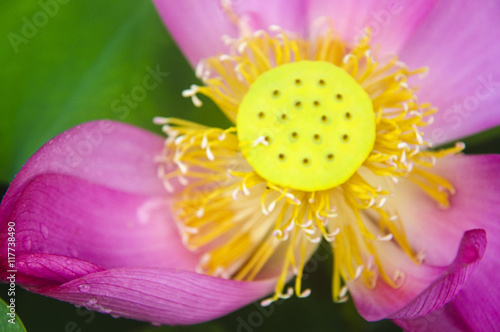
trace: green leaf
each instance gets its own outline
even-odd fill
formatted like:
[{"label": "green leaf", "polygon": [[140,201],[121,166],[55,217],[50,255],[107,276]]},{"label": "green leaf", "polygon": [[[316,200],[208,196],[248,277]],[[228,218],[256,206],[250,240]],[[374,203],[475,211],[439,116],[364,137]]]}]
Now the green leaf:
[{"label": "green leaf", "polygon": [[[27,332],[23,324],[15,312],[11,310],[11,309],[3,299],[0,299],[0,331],[7,332]],[[13,304],[13,310],[15,310],[15,302],[11,302],[9,301],[9,305]],[[16,298],[10,298],[15,299]]]},{"label": "green leaf", "polygon": [[189,326],[169,326],[153,327],[149,326],[145,328],[136,330],[135,332],[195,332],[199,331],[208,332],[221,332],[228,331],[219,324],[212,322],[202,324]]},{"label": "green leaf", "polygon": [[[179,97],[182,91],[196,81],[192,70],[169,36],[150,1],[132,0],[123,2],[111,1],[77,1],[45,0],[39,2],[5,1],[0,4],[0,9],[3,15],[0,34],[7,37],[3,39],[5,50],[0,51],[2,104],[0,108],[0,181],[10,182],[14,175],[32,154],[44,143],[59,133],[77,124],[95,119],[106,118],[127,122],[160,133],[159,127],[152,124],[153,116],[179,116],[213,124],[222,118],[213,106],[193,113],[194,107],[189,100]],[[158,70],[164,74],[155,81],[149,72]]]}]

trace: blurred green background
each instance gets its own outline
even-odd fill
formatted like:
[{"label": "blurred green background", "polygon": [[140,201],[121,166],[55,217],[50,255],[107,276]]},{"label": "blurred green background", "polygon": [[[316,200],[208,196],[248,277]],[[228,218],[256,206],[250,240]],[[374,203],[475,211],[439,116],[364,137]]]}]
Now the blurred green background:
[{"label": "blurred green background", "polygon": [[[0,56],[0,195],[4,192],[15,174],[29,157],[45,142],[59,133],[81,122],[104,118],[127,122],[160,134],[159,127],[152,124],[153,116],[178,116],[211,125],[225,126],[228,122],[216,109],[212,103],[205,101],[203,109],[196,109],[189,99],[181,98],[181,91],[196,81],[192,70],[164,28],[150,1],[146,0],[110,1],[66,1],[65,5],[54,1],[45,0],[40,2],[30,1],[3,1],[0,5],[1,20],[0,33],[2,37]],[[332,304],[330,292],[330,279],[331,263],[322,261],[317,268],[309,265],[310,272],[304,286],[312,286],[314,293],[307,299],[290,299],[273,307],[273,314],[261,312],[257,304],[253,304],[228,316],[209,323],[188,327],[153,327],[149,324],[95,313],[69,304],[20,290],[16,295],[17,312],[29,331],[249,331],[242,322],[248,322],[249,315],[258,312],[265,318],[259,328],[250,327],[251,331],[400,331],[391,321],[367,323],[357,313],[351,301],[345,304]],[[466,140],[468,153],[500,152],[499,128]],[[150,69],[169,73],[154,90],[148,90],[141,100],[125,100],[134,88],[143,85],[143,79]],[[0,285],[0,297],[8,301],[6,285]],[[41,5],[56,2],[57,6]]]}]

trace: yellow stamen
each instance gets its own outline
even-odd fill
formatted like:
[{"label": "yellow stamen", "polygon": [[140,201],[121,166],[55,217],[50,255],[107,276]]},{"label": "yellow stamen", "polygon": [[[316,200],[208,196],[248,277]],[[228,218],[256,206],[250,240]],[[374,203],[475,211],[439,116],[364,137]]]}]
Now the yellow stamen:
[{"label": "yellow stamen", "polygon": [[[342,41],[330,27],[315,40],[306,40],[273,26],[270,33],[259,31],[232,42],[232,54],[205,59],[199,67],[204,86],[193,86],[183,94],[200,106],[196,93],[204,94],[215,102],[235,125],[228,129],[210,128],[180,119],[156,119],[168,136],[163,156],[159,157],[159,174],[168,190],[173,190],[175,180],[186,187],[178,196],[176,207],[179,229],[187,248],[205,253],[199,267],[199,272],[239,280],[258,280],[279,257],[281,268],[274,295],[262,303],[267,304],[295,293],[300,297],[308,296],[309,290],[303,290],[301,281],[305,262],[322,239],[332,246],[334,259],[332,285],[332,294],[335,301],[346,301],[347,281],[360,278],[369,288],[381,281],[398,288],[404,277],[404,271],[386,271],[377,243],[392,241],[418,265],[423,258],[412,247],[399,216],[385,206],[392,198],[395,183],[408,178],[444,208],[449,207],[449,195],[454,193],[453,184],[431,172],[437,159],[460,152],[464,147],[460,144],[448,150],[429,151],[430,144],[423,139],[422,128],[430,123],[436,110],[432,105],[418,102],[409,78],[426,74],[427,68],[410,70],[394,56],[382,59],[371,49],[369,31],[355,45]],[[343,125],[350,122],[348,137],[353,144],[342,147]],[[296,276],[294,289],[284,289],[293,272]],[[321,120],[338,125],[328,129],[322,128]],[[334,91],[342,90],[343,107]],[[304,137],[309,137],[308,143],[297,143]],[[336,169],[336,162],[347,161]]]}]

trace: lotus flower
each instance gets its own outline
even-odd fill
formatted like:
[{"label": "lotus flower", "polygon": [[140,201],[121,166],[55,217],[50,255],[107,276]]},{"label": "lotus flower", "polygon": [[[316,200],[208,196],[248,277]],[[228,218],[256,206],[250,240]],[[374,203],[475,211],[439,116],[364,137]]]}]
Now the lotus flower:
[{"label": "lotus flower", "polygon": [[[192,324],[214,319],[272,293],[261,305],[293,295],[305,298],[311,290],[301,288],[302,267],[322,240],[332,246],[334,259],[332,290],[334,301],[343,302],[350,293],[361,315],[369,321],[390,318],[407,330],[494,330],[499,316],[498,284],[494,282],[500,249],[499,155],[463,156],[463,143],[443,150],[429,150],[430,146],[452,141],[500,124],[499,91],[499,4],[495,1],[388,1],[260,1],[236,2],[155,0],[158,11],[203,83],[183,92],[201,107],[200,94],[212,99],[235,125],[229,129],[210,128],[180,119],[155,118],[167,134],[167,139],[131,126],[111,121],[97,121],[79,125],[55,137],[34,154],[13,180],[0,206],[2,281],[15,272],[17,281],[25,289],[98,311],[161,324]],[[16,266],[8,266],[6,255],[10,243],[16,243]],[[284,286],[295,275],[294,288]]]}]

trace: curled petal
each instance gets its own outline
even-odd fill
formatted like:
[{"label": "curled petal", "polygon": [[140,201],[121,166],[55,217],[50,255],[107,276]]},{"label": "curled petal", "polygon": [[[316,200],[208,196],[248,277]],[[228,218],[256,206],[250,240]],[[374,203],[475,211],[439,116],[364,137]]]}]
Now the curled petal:
[{"label": "curled petal", "polygon": [[457,156],[441,159],[435,167],[436,173],[447,179],[455,187],[456,193],[450,198],[451,208],[447,210],[440,209],[427,197],[410,186],[402,184],[398,189],[413,197],[411,202],[403,199],[396,204],[401,207],[400,213],[408,232],[415,235],[409,239],[415,248],[422,248],[427,254],[426,261],[432,264],[446,264],[450,259],[450,249],[456,247],[457,239],[464,230],[475,228],[483,228],[487,231],[488,241],[487,249],[481,262],[467,282],[468,287],[461,291],[453,301],[440,311],[410,322],[416,326],[439,320],[440,324],[452,326],[458,325],[474,330],[493,330],[500,314],[500,301],[496,295],[500,292],[500,288],[497,283],[491,281],[491,276],[496,274],[500,266],[499,251],[500,253],[500,207],[500,155],[484,155],[482,156]]},{"label": "curled petal", "polygon": [[379,281],[374,289],[369,289],[360,281],[350,283],[349,287],[353,296],[357,309],[364,318],[370,321],[386,318],[399,319],[408,319],[424,315],[440,308],[453,299],[462,288],[483,256],[486,246],[486,232],[482,230],[473,230],[465,233],[456,257],[453,263],[446,267],[440,267],[424,265],[416,266],[407,259],[407,264],[401,264],[401,260],[394,256],[389,257],[399,263],[399,267],[405,274],[405,279],[401,287],[395,289],[383,282]]},{"label": "curled petal", "polygon": [[[21,285],[25,285],[26,288],[35,291],[40,287],[44,287],[58,285],[75,279],[80,278],[92,273],[103,271],[104,269],[96,265],[89,262],[65,256],[35,253],[37,254],[26,254],[16,257],[16,282]],[[0,274],[2,281],[10,274],[7,272]]]},{"label": "curled petal", "polygon": [[274,281],[242,282],[217,278],[190,272],[173,269],[147,268],[118,268],[91,274],[56,287],[48,287],[39,293],[94,310],[114,315],[161,324],[178,325],[194,324],[214,319],[227,314],[269,293],[274,288]]}]

